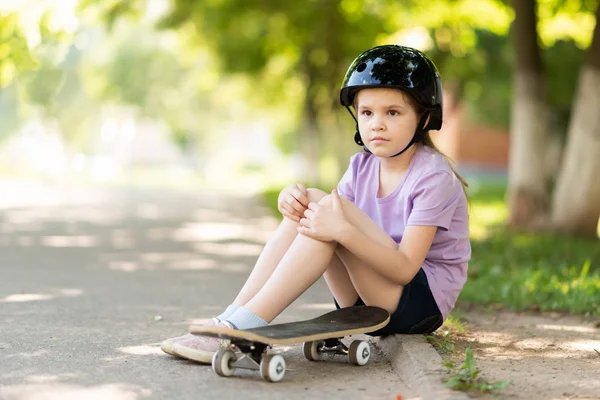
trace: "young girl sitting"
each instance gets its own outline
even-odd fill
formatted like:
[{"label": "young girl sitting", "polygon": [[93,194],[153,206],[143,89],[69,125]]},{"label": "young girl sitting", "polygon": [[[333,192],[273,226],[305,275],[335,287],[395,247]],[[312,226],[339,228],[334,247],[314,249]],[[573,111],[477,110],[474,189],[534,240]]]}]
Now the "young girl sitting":
[{"label": "young girl sitting", "polygon": [[[354,141],[364,149],[351,157],[349,167],[332,194],[295,184],[283,189],[279,195],[278,206],[283,218],[273,237],[268,241],[247,281],[231,305],[221,314],[208,323],[238,329],[266,326],[323,275],[338,308],[359,305],[378,306],[391,312],[390,324],[370,335],[429,333],[439,328],[452,309],[466,280],[468,263],[471,253],[468,230],[468,211],[464,180],[456,173],[444,155],[437,150],[430,137],[429,130],[440,130],[442,123],[442,86],[438,71],[430,59],[418,50],[396,45],[374,47],[359,55],[348,69],[340,93],[341,104],[346,107],[357,123]],[[187,335],[167,340],[160,346],[165,353],[209,364],[214,353],[227,344],[219,339]]]}]

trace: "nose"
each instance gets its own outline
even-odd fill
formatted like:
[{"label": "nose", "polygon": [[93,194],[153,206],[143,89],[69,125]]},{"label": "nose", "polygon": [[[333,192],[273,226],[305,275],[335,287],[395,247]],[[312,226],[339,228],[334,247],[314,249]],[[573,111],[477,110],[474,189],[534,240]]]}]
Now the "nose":
[{"label": "nose", "polygon": [[371,129],[374,131],[382,131],[386,129],[385,123],[381,117],[374,116],[372,120]]}]

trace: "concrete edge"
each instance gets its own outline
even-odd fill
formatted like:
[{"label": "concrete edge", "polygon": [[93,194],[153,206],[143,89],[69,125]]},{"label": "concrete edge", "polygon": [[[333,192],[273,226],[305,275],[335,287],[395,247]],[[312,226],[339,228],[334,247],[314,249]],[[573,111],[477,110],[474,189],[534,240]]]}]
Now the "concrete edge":
[{"label": "concrete edge", "polygon": [[441,357],[422,335],[404,335],[398,334],[382,338],[378,338],[372,342],[391,363],[393,368],[402,381],[407,385],[421,398],[427,400],[467,400],[471,398],[465,393],[453,390],[445,386],[441,380],[446,370],[442,365],[443,361]]}]

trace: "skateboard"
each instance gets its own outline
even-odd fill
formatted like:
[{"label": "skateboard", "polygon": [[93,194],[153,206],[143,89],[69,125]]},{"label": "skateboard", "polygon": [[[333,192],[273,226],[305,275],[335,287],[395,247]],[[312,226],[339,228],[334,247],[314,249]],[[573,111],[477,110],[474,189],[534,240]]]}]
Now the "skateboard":
[{"label": "skateboard", "polygon": [[276,354],[267,354],[267,349],[277,345],[293,345],[303,343],[303,354],[309,361],[318,361],[323,354],[343,355],[349,357],[349,361],[354,365],[361,366],[367,363],[371,353],[369,345],[366,341],[354,340],[348,347],[341,341],[344,337],[364,333],[370,333],[382,328],[389,323],[390,317],[389,312],[381,308],[370,306],[355,306],[332,311],[313,319],[272,325],[264,327],[245,330],[240,330],[211,326],[190,326],[190,333],[201,336],[217,337],[228,340],[243,354],[239,357],[232,349],[222,349],[215,353],[212,360],[212,367],[216,374],[222,377],[232,376],[237,368],[260,371],[263,378],[270,382],[277,382],[282,380],[285,374],[286,365],[283,356]]}]

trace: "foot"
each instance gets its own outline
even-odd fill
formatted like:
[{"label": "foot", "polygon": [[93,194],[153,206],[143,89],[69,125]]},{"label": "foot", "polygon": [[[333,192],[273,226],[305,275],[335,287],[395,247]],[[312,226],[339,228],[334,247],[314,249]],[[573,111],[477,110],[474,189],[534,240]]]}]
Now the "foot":
[{"label": "foot", "polygon": [[[233,349],[230,341],[217,338],[198,336],[192,334],[188,334],[186,339],[174,343],[171,348],[173,355],[186,359],[206,364],[211,364],[213,356],[218,350],[226,348]],[[228,322],[219,322],[216,327],[233,328]]]},{"label": "foot", "polygon": [[[162,351],[170,355],[177,356],[173,351],[173,344],[187,341],[187,340],[195,338],[195,336],[189,333],[181,336],[167,339],[162,342],[160,347]],[[213,326],[217,325],[220,321],[216,318],[212,318],[212,319],[201,325],[208,326]]]}]

